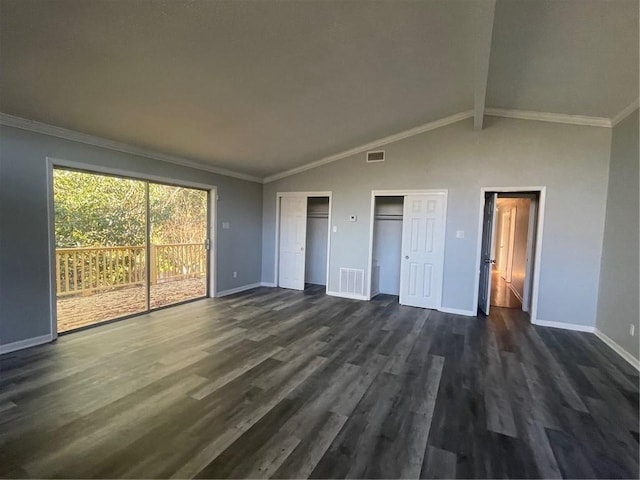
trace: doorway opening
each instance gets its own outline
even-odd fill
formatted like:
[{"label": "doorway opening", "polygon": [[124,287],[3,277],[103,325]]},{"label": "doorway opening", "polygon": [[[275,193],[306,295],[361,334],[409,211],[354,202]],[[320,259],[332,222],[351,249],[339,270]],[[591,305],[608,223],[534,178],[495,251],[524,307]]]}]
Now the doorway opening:
[{"label": "doorway opening", "polygon": [[210,192],[206,190],[52,165],[53,223],[52,282],[55,298],[55,333],[63,333],[205,297],[209,294],[210,239],[209,210]]},{"label": "doorway opening", "polygon": [[307,219],[305,249],[305,289],[314,285],[327,287],[327,249],[329,237],[329,197],[307,197]]},{"label": "doorway opening", "polygon": [[326,292],[328,284],[328,269],[330,246],[331,204],[331,192],[288,192],[277,194],[276,265],[276,283],[279,287],[300,290],[311,288],[324,287]]},{"label": "doorway opening", "polygon": [[422,308],[441,309],[447,198],[447,190],[398,190],[396,191],[373,191],[371,205],[368,290],[369,299],[379,293],[398,294],[400,304]]},{"label": "doorway opening", "polygon": [[534,319],[535,303],[537,299],[537,277],[541,239],[541,221],[543,213],[544,188],[534,190],[488,189],[483,192],[484,200],[482,212],[482,234],[480,238],[480,264],[478,282],[478,309],[488,315],[491,307],[512,308],[532,313],[530,318]]},{"label": "doorway opening", "polygon": [[402,241],[404,196],[381,196],[375,198],[373,228],[373,248],[371,290],[371,296],[374,297],[380,294],[399,296],[400,292]]}]

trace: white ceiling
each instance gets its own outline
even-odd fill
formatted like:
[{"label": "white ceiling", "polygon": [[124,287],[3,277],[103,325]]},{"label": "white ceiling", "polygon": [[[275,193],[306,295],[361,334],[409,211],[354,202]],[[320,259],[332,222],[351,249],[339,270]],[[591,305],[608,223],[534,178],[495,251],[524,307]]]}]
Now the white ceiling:
[{"label": "white ceiling", "polygon": [[[260,177],[271,175],[348,149],[474,107],[474,59],[478,59],[478,43],[473,34],[479,0],[355,1],[194,1],[0,0],[0,112]],[[485,106],[606,117],[612,117],[638,97],[638,0],[499,0],[496,5]]]}]

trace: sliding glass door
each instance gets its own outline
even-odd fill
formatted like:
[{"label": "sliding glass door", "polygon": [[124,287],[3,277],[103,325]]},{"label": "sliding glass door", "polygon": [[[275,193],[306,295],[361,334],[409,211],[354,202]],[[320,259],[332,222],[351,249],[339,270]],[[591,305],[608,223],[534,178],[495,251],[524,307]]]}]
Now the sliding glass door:
[{"label": "sliding glass door", "polygon": [[206,241],[208,228],[207,215],[207,192],[202,190],[150,183],[149,188],[150,248],[150,307],[157,308],[207,295],[207,273],[208,257],[206,248]]},{"label": "sliding glass door", "polygon": [[53,183],[55,214],[55,267],[58,332],[63,332],[181,302],[207,296],[208,260],[207,242],[208,222],[208,191],[153,183],[140,180],[55,168],[53,174]]}]

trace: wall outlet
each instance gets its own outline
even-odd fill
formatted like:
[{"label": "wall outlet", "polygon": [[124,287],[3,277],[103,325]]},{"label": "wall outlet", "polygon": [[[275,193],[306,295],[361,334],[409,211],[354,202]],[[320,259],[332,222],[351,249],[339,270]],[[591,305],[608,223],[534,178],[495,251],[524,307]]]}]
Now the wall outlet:
[{"label": "wall outlet", "polygon": [[225,229],[230,229],[230,223],[228,222],[222,222],[222,228]]},{"label": "wall outlet", "polygon": [[235,270],[233,273],[233,278],[237,278],[237,273]]},{"label": "wall outlet", "polygon": [[333,233],[336,233],[337,231],[337,226],[334,225],[332,229]]},{"label": "wall outlet", "polygon": [[456,233],[456,238],[460,239],[464,238],[465,232],[462,230],[457,230]]},{"label": "wall outlet", "polygon": [[630,329],[629,331],[631,336],[634,336],[635,332],[635,325],[633,324],[630,325]]}]

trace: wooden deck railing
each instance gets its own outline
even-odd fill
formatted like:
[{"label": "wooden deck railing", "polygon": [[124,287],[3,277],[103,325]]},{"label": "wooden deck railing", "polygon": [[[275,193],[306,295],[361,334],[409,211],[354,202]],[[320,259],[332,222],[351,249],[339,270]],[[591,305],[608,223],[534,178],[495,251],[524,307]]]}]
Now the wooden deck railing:
[{"label": "wooden deck railing", "polygon": [[[61,248],[56,249],[56,295],[62,296],[85,293],[120,287],[144,284],[146,276],[146,248],[142,246],[119,246],[115,247],[95,247]],[[204,243],[196,244],[178,244],[150,245],[150,280],[152,284],[189,278],[197,278],[206,275],[206,252]]]}]

